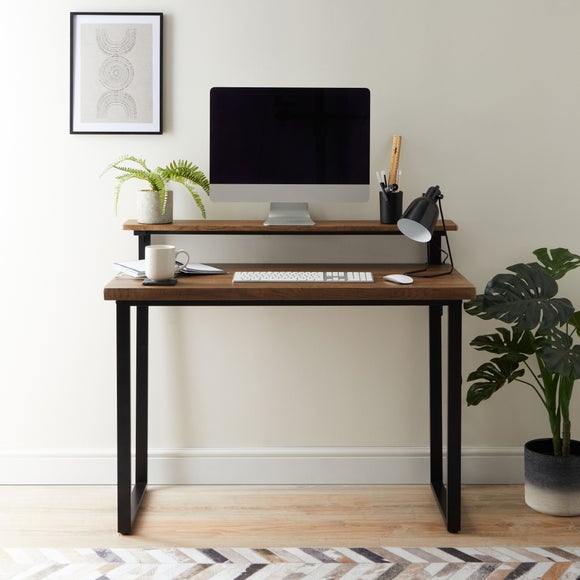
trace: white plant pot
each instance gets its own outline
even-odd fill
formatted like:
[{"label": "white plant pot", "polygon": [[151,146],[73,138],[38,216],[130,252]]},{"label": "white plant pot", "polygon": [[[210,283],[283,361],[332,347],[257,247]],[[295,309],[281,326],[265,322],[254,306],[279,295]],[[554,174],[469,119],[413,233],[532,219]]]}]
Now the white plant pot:
[{"label": "white plant pot", "polygon": [[526,442],[524,455],[525,459],[525,501],[528,506],[541,513],[559,516],[580,516],[580,441],[571,440],[571,455],[566,457],[554,456],[552,450],[552,439],[537,439]]},{"label": "white plant pot", "polygon": [[162,215],[159,200],[159,193],[151,190],[142,190],[139,192],[141,197],[140,204],[140,211],[138,219],[138,223],[155,224],[164,224],[173,222],[173,192],[167,189],[167,198],[165,211]]}]

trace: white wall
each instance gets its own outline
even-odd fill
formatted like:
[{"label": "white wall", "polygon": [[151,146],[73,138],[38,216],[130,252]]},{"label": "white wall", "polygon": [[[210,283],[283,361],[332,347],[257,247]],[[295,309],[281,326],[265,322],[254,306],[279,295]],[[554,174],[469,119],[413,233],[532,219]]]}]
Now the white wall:
[{"label": "white wall", "polygon": [[[208,90],[217,85],[368,86],[372,92],[372,170],[388,166],[392,134],[403,135],[401,162],[406,203],[435,183],[443,187],[445,215],[461,226],[452,238],[456,266],[482,290],[485,281],[505,265],[529,259],[534,248],[564,246],[578,252],[578,145],[580,141],[579,4],[571,0],[405,0],[191,0],[90,2],[24,0],[4,6],[0,50],[3,56],[1,155],[4,195],[1,244],[0,482],[114,481],[115,413],[114,304],[102,301],[102,287],[112,276],[111,262],[135,256],[136,240],[121,229],[123,221],[136,216],[135,183],[123,192],[117,216],[113,210],[113,176],[99,177],[106,164],[125,152],[143,156],[155,164],[186,157],[208,171]],[[312,479],[335,481],[347,480],[420,481],[425,479],[425,452],[428,440],[425,380],[426,314],[422,309],[254,308],[152,310],[152,341],[150,442],[158,481],[199,481],[199,465],[210,470],[215,481],[226,481],[265,465],[264,474],[282,457],[297,469],[281,478],[307,480],[315,465],[330,466]],[[165,130],[162,136],[69,135],[68,131],[69,97],[69,11],[163,11],[165,16]],[[481,406],[464,410],[465,480],[482,481],[490,476],[483,467],[508,462],[512,471],[500,480],[520,477],[515,468],[523,441],[548,434],[547,422],[533,395],[520,386],[511,386]],[[196,260],[401,260],[421,258],[421,251],[398,238],[179,238]],[[378,218],[378,204],[374,193],[367,204],[314,206],[317,218]],[[262,218],[266,206],[207,203],[209,218]],[[493,327],[478,320],[465,319],[465,374],[481,360],[467,345],[469,338]],[[176,217],[197,217],[196,209],[184,190],[177,193]],[[578,276],[563,285],[578,304]],[[241,465],[224,476],[225,456],[234,458]],[[331,466],[338,456],[342,463],[336,477]],[[580,426],[578,400],[573,415]]]}]

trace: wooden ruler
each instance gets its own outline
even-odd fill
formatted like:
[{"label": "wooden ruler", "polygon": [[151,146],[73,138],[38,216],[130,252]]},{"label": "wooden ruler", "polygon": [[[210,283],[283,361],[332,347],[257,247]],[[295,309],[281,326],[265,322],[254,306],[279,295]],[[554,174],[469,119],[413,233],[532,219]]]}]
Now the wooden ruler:
[{"label": "wooden ruler", "polygon": [[388,185],[394,184],[398,182],[398,170],[400,154],[401,142],[401,135],[394,135],[393,138],[391,159],[389,172],[388,177]]}]

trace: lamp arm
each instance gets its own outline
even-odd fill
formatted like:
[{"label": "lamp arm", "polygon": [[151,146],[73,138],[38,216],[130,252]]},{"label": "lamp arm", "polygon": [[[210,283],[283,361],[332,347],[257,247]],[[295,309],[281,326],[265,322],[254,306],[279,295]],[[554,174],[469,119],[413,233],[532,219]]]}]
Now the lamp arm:
[{"label": "lamp arm", "polygon": [[454,268],[454,264],[450,245],[449,238],[446,226],[446,222],[444,217],[441,200],[442,194],[438,199],[439,210],[440,212],[445,240],[446,238],[447,252],[449,257],[450,265],[450,269],[449,273],[453,272]]}]

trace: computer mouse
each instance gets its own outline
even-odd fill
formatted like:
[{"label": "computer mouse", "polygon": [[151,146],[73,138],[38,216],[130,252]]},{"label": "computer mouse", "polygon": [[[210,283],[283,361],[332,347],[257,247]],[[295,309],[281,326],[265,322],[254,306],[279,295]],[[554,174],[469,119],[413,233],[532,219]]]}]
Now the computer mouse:
[{"label": "computer mouse", "polygon": [[384,280],[399,284],[410,284],[414,282],[413,278],[407,275],[401,274],[391,274],[383,276]]}]

